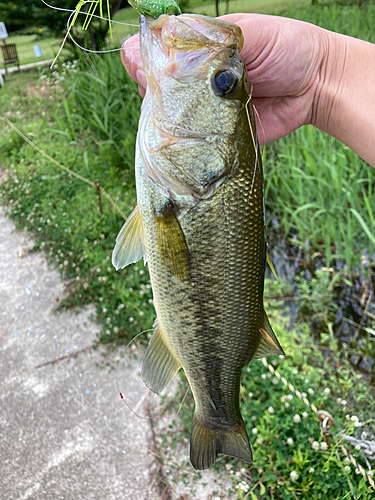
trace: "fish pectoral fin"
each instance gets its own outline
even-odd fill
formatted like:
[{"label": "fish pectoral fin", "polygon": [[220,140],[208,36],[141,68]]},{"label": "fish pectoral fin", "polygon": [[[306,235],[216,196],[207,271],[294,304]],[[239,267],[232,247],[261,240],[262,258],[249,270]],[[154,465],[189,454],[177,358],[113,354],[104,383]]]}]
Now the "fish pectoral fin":
[{"label": "fish pectoral fin", "polygon": [[142,378],[147,387],[158,394],[164,389],[177,373],[181,366],[169,350],[164,340],[161,328],[157,319],[156,321],[154,333],[146,350],[142,366]]},{"label": "fish pectoral fin", "polygon": [[117,237],[115,247],[112,254],[112,263],[116,270],[121,269],[132,263],[137,262],[143,255],[145,260],[144,237],[143,227],[138,207],[136,207],[128,218]]},{"label": "fish pectoral fin", "polygon": [[248,437],[242,420],[235,428],[224,431],[217,430],[207,427],[201,419],[195,413],[194,415],[191,433],[190,448],[190,461],[194,468],[198,470],[203,470],[209,468],[216,460],[218,454],[222,454],[234,457],[243,460],[248,463],[252,463],[252,455]]},{"label": "fish pectoral fin", "polygon": [[263,326],[259,330],[261,334],[261,339],[258,347],[252,359],[257,359],[272,355],[284,355],[284,352],[273,331],[266,313],[264,310],[264,319]]},{"label": "fish pectoral fin", "polygon": [[159,254],[162,264],[177,278],[181,280],[188,280],[190,276],[190,257],[189,252],[183,231],[180,224],[174,209],[172,205],[168,205],[161,216],[154,214],[156,225],[156,235]]}]

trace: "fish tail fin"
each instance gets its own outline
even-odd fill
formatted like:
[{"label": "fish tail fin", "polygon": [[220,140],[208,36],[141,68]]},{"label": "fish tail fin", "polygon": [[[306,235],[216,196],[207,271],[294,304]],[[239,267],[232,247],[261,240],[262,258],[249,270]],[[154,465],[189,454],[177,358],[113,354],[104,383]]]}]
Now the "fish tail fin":
[{"label": "fish tail fin", "polygon": [[209,468],[215,461],[219,453],[220,454],[228,455],[243,460],[248,463],[252,463],[252,454],[248,438],[243,421],[241,420],[235,429],[230,429],[225,431],[215,430],[207,427],[201,419],[194,414],[191,434],[190,451],[190,461],[195,469],[200,470]]}]

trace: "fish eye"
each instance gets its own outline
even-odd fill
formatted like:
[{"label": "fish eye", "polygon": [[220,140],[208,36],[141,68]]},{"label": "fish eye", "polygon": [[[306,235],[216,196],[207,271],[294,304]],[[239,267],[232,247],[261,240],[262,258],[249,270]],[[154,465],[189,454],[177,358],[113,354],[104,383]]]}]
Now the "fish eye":
[{"label": "fish eye", "polygon": [[213,82],[213,87],[216,94],[223,96],[229,95],[236,91],[238,87],[239,80],[237,75],[233,71],[229,70],[220,70],[214,75]]}]

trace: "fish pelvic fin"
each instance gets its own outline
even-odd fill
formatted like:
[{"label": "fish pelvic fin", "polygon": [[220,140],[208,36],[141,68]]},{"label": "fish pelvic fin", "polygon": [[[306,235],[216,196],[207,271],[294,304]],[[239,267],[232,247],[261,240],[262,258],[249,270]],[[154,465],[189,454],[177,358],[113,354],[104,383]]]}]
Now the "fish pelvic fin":
[{"label": "fish pelvic fin", "polygon": [[116,270],[121,269],[132,263],[137,262],[143,255],[145,262],[144,236],[143,227],[138,207],[136,207],[128,218],[117,237],[115,247],[112,254],[112,263]]},{"label": "fish pelvic fin", "polygon": [[267,356],[274,355],[283,355],[285,354],[270,324],[267,314],[264,309],[264,318],[262,327],[259,329],[261,336],[260,342],[256,351],[254,355],[253,354],[253,359],[259,359]]},{"label": "fish pelvic fin", "polygon": [[191,463],[196,470],[203,470],[209,468],[216,460],[218,454],[222,454],[234,457],[242,460],[248,463],[252,463],[252,454],[248,438],[243,421],[241,420],[236,427],[225,431],[212,429],[206,426],[196,413],[194,415],[191,433],[190,452],[190,459]]},{"label": "fish pelvic fin", "polygon": [[154,392],[158,394],[164,389],[177,373],[181,366],[167,346],[163,337],[163,333],[158,321],[156,318],[154,333],[146,350],[142,366],[142,378],[146,386]]}]

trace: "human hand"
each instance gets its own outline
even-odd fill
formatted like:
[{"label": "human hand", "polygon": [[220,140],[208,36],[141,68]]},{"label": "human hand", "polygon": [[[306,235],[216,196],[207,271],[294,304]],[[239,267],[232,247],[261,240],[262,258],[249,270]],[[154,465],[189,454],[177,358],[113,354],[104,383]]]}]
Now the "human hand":
[{"label": "human hand", "polygon": [[[313,122],[315,101],[319,94],[319,89],[325,57],[326,31],[310,24],[281,17],[251,14],[233,14],[221,17],[223,19],[238,24],[242,29],[244,37],[244,45],[241,55],[248,71],[249,79],[253,85],[253,103],[258,113],[261,126],[258,130],[260,144],[268,143],[286,135],[303,125]],[[124,43],[121,52],[122,61],[129,75],[138,83],[141,96],[145,94],[146,81],[139,46],[139,35],[135,35]]]},{"label": "human hand", "polygon": [[[241,54],[253,86],[252,101],[257,111],[259,141],[261,145],[274,141],[288,134],[303,125],[311,124],[324,131],[346,144],[370,164],[375,167],[375,150],[374,146],[375,124],[373,117],[375,106],[375,48],[374,44],[331,32],[308,23],[281,17],[252,14],[231,14],[221,18],[237,24],[243,29],[244,45]],[[124,66],[131,77],[138,83],[140,94],[144,97],[146,82],[139,46],[139,36],[135,35],[124,43],[121,55]]]}]

